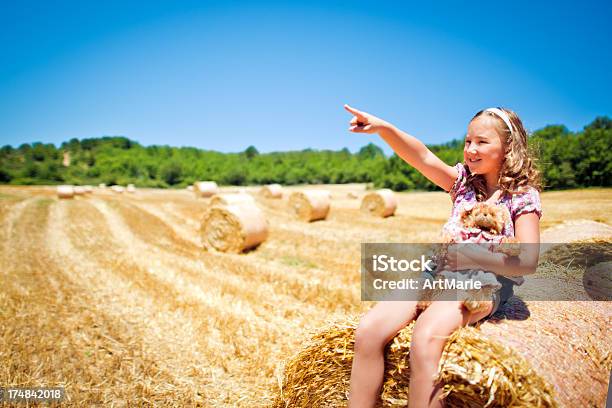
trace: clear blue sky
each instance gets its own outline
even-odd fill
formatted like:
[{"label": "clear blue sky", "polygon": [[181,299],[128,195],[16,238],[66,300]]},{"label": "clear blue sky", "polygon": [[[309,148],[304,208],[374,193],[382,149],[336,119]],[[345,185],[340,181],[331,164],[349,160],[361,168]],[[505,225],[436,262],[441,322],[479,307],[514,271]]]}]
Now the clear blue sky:
[{"label": "clear blue sky", "polygon": [[534,130],[549,124],[565,124],[571,131],[579,130],[598,115],[612,115],[611,57],[612,17],[610,2],[516,1],[492,2],[436,2],[432,5],[407,1],[389,2],[338,1],[278,2],[38,1],[3,1],[0,24],[0,145],[40,141],[58,144],[69,139],[121,134],[146,145],[193,146],[226,152],[241,151],[253,144],[262,152],[304,149],[356,149],[371,141],[390,150],[378,136],[348,133],[349,115],[341,106],[345,103],[380,116],[428,143],[439,143],[463,136],[470,117],[481,108],[500,105],[515,109],[529,129]]}]

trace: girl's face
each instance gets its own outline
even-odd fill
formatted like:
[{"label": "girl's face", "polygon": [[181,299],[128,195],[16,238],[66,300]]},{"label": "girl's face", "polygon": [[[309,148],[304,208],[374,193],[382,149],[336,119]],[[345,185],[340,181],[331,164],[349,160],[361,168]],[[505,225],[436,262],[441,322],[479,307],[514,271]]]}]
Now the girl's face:
[{"label": "girl's face", "polygon": [[481,115],[472,121],[469,125],[464,147],[464,159],[468,166],[472,174],[479,174],[484,175],[492,173],[497,174],[501,168],[504,156],[504,145],[495,127],[495,122],[493,118],[485,115]]}]

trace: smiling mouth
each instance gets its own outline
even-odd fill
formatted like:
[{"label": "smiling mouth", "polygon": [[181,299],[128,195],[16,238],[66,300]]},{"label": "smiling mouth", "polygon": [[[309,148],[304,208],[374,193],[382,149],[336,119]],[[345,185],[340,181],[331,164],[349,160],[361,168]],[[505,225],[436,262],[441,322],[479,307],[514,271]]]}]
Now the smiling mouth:
[{"label": "smiling mouth", "polygon": [[469,159],[467,160],[471,163],[475,163],[480,161],[483,159]]}]

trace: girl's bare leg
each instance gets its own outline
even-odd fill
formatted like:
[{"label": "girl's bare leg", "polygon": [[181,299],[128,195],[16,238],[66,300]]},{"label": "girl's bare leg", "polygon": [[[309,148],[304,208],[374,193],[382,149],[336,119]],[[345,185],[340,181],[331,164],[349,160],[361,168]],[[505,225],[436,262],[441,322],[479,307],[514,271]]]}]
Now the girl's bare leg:
[{"label": "girl's bare leg", "polygon": [[384,368],[384,347],[397,333],[415,318],[417,301],[389,301],[377,303],[361,320],[355,334],[354,356],[351,374],[349,398],[349,408],[373,407],[378,399],[383,380]]},{"label": "girl's bare leg", "polygon": [[475,313],[471,313],[464,308],[461,301],[435,301],[418,317],[413,331],[410,352],[410,381],[409,408],[442,407],[442,402],[438,399],[443,391],[440,387],[435,388],[434,380],[443,349],[449,335],[462,326],[477,322],[489,314],[493,306],[492,302],[486,310]]}]

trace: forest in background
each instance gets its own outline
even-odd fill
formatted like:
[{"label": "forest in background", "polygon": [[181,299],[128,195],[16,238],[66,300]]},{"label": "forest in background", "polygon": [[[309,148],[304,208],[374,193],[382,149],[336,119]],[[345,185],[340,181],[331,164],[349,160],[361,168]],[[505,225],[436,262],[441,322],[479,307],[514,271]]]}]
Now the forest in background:
[{"label": "forest in background", "polygon": [[[374,187],[390,188],[396,191],[415,190],[440,190],[436,186],[396,155],[386,156],[379,146],[369,143],[353,154],[346,148],[338,151],[306,149],[298,151],[259,153],[254,145],[238,153],[224,153],[189,147],[146,146],[122,136],[108,136],[99,138],[71,139],[58,147],[53,144],[28,143],[15,147],[7,145],[0,148],[0,184],[27,185],[73,184],[82,185],[104,183],[108,185],[132,183],[139,187],[182,188],[198,180],[212,180],[221,185],[257,185],[275,183],[286,185],[332,183],[372,183]],[[564,125],[550,125],[533,132],[529,138],[529,147],[536,156],[545,189],[560,189],[599,186],[610,187],[612,183],[612,120],[604,115],[597,118],[578,132],[570,132]],[[457,139],[444,144],[427,146],[449,166],[462,161],[463,139]]]}]

